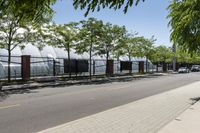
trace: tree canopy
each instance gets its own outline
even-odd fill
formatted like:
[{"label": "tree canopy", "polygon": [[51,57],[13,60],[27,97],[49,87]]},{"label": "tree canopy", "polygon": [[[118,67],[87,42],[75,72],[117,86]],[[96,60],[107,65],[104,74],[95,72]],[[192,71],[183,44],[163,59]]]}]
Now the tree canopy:
[{"label": "tree canopy", "polygon": [[35,22],[39,23],[45,21],[43,20],[47,20],[47,21],[51,19],[54,12],[51,6],[58,0],[0,0],[0,17],[2,17],[7,14],[11,12],[14,13],[14,16],[19,16],[20,18],[30,22]]},{"label": "tree canopy", "polygon": [[171,28],[172,28],[171,32],[171,40],[178,45],[185,49],[186,49],[191,52],[199,52],[200,46],[200,0],[174,0],[169,6],[169,16]]},{"label": "tree canopy", "polygon": [[80,8],[81,10],[86,9],[86,11],[85,15],[86,17],[91,10],[92,12],[96,10],[98,11],[102,8],[108,7],[108,8],[116,10],[122,8],[123,8],[124,13],[126,13],[129,7],[133,6],[134,5],[139,5],[137,4],[141,1],[146,1],[144,0],[74,0],[74,3],[73,4],[75,8]]},{"label": "tree canopy", "polygon": [[171,47],[163,46],[165,45],[161,45],[154,48],[154,50],[153,57],[151,61],[155,63],[159,62],[170,63],[172,62],[172,57],[173,59],[174,53],[172,52],[172,48]]}]

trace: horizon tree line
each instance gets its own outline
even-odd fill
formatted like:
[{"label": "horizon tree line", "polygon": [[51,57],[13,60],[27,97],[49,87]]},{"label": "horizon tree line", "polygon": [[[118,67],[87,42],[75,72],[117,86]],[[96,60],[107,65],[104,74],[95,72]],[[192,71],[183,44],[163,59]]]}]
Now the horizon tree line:
[{"label": "horizon tree line", "polygon": [[106,62],[110,59],[115,58],[119,60],[119,56],[127,56],[131,62],[132,57],[146,57],[146,66],[148,61],[156,62],[157,61],[168,62],[172,60],[172,56],[174,56],[170,47],[160,46],[155,46],[155,39],[153,35],[150,39],[143,36],[139,36],[137,32],[132,33],[127,30],[125,26],[121,26],[110,23],[105,23],[101,20],[94,18],[90,18],[87,20],[82,20],[78,22],[73,22],[66,24],[60,24],[50,23],[44,19],[45,24],[39,25],[32,23],[28,22],[24,22],[24,20],[19,17],[14,16],[14,12],[0,18],[1,23],[0,24],[0,48],[5,48],[8,52],[8,80],[10,83],[11,77],[11,70],[10,66],[11,64],[12,50],[19,46],[22,50],[26,45],[26,44],[30,43],[41,49],[46,45],[54,46],[55,47],[64,48],[68,55],[69,67],[69,74],[71,77],[71,63],[70,50],[75,49],[77,54],[82,54],[87,52],[89,54],[90,66],[90,77],[91,75],[92,61],[92,57],[96,55],[102,56],[106,57]]}]

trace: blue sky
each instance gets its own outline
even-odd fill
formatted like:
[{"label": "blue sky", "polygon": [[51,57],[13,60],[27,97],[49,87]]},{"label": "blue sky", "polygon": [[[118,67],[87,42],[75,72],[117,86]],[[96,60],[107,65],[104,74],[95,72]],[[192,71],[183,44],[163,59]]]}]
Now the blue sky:
[{"label": "blue sky", "polygon": [[103,20],[105,22],[110,22],[114,24],[123,25],[125,25],[130,32],[135,32],[135,31],[139,33],[139,35],[149,38],[153,35],[154,35],[157,40],[155,45],[162,45],[171,46],[170,39],[169,40],[170,33],[170,29],[168,26],[167,14],[168,14],[167,6],[169,5],[169,1],[165,0],[147,0],[143,3],[142,1],[137,7],[131,7],[125,15],[122,11],[122,10],[115,11],[111,9],[103,9],[99,12],[90,13],[86,18],[84,17],[84,15],[85,11],[79,10],[75,10],[73,6],[73,1],[71,0],[59,0],[53,7],[56,13],[53,19],[53,21],[60,24],[67,23],[73,21],[78,21],[83,20],[81,19],[87,19],[89,17],[95,17],[95,18]]}]

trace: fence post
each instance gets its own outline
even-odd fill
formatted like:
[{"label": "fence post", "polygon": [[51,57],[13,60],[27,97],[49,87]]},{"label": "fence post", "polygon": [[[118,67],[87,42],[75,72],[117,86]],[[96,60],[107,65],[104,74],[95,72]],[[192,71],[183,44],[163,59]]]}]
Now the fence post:
[{"label": "fence post", "polygon": [[129,61],[129,74],[132,74],[132,63],[133,65],[132,61]]},{"label": "fence post", "polygon": [[106,75],[108,76],[112,76],[114,72],[112,71],[114,71],[113,66],[114,68],[114,63],[113,65],[114,61],[112,60],[107,60],[106,65]]},{"label": "fence post", "polygon": [[56,62],[54,58],[53,61],[53,76],[56,76]]},{"label": "fence post", "polygon": [[144,63],[145,62],[141,61],[139,63],[139,73],[142,73],[143,75],[144,71]]},{"label": "fence post", "polygon": [[21,73],[22,79],[23,81],[27,81],[30,80],[30,69],[31,71],[30,62],[30,57],[32,56],[28,55],[22,55],[21,58]]}]

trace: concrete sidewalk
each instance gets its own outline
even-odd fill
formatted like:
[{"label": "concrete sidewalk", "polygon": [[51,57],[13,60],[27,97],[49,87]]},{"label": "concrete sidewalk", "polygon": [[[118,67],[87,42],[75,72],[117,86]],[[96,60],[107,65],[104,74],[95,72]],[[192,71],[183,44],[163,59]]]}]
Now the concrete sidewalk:
[{"label": "concrete sidewalk", "polygon": [[[153,133],[157,132],[167,124],[187,109],[191,107],[196,101],[190,99],[195,98],[200,96],[200,82],[196,82],[189,85],[182,87],[176,89],[171,91],[166,92],[143,99],[121,106],[112,109],[96,114],[83,118],[55,127],[39,132],[40,133]],[[176,133],[175,130],[172,130],[172,133]]]},{"label": "concrete sidewalk", "polygon": [[197,102],[196,104],[192,106],[171,122],[168,124],[158,132],[161,133],[199,133],[200,131],[200,102]]}]

